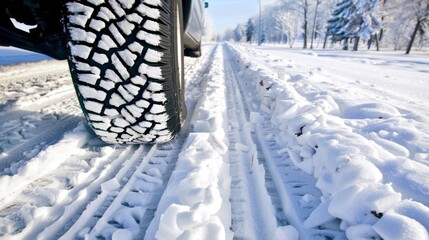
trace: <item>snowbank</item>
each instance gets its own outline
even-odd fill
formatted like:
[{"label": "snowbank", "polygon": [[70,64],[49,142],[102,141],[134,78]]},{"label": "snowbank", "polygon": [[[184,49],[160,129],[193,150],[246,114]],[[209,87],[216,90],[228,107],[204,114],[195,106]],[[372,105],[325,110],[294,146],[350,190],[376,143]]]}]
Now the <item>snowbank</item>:
[{"label": "snowbank", "polygon": [[[312,228],[337,218],[342,219],[341,228],[346,231],[348,239],[370,239],[380,237],[384,239],[429,239],[429,215],[418,214],[429,211],[427,207],[417,202],[405,199],[394,187],[400,187],[396,183],[392,186],[393,179],[382,176],[386,169],[391,169],[403,180],[412,184],[410,177],[401,176],[399,167],[409,164],[407,170],[424,182],[424,175],[415,168],[410,166],[418,166],[409,160],[395,156],[378,145],[373,141],[355,132],[346,124],[344,119],[339,117],[340,109],[332,97],[324,93],[320,92],[311,96],[302,96],[290,81],[296,81],[310,77],[311,75],[290,76],[287,72],[287,65],[277,71],[255,61],[255,51],[248,55],[249,49],[229,45],[241,70],[241,75],[252,81],[253,86],[258,89],[259,95],[262,100],[260,109],[272,115],[271,123],[281,132],[277,136],[277,142],[286,147],[288,155],[295,165],[317,179],[317,186],[323,193],[320,206],[310,216],[306,223],[307,227]],[[348,117],[354,117],[356,108],[366,115],[361,117],[373,117],[388,118],[400,115],[394,108],[375,104],[357,106],[344,114]],[[323,216],[327,211],[333,218]],[[421,168],[428,168],[421,163]]]},{"label": "snowbank", "polygon": [[230,205],[228,201],[230,188],[229,165],[227,159],[227,140],[225,131],[226,127],[226,115],[225,88],[222,55],[218,49],[210,72],[208,76],[208,81],[198,105],[198,112],[194,113],[193,120],[193,129],[183,147],[174,171],[159,204],[155,217],[146,234],[147,239],[154,235],[158,239],[232,239],[232,234],[229,228],[230,218]]}]

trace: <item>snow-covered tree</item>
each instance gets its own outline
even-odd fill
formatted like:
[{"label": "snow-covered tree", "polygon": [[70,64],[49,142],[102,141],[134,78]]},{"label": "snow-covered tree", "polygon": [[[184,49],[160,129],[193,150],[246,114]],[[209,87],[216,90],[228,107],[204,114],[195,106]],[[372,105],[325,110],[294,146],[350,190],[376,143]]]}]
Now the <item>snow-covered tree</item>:
[{"label": "snow-covered tree", "polygon": [[412,31],[411,27],[412,23],[410,21],[411,17],[409,13],[404,7],[404,0],[381,0],[379,8],[379,14],[381,21],[382,26],[379,32],[378,39],[380,42],[380,46],[386,48],[390,47],[395,50],[399,50],[405,48],[409,40],[408,33]]},{"label": "snow-covered tree", "polygon": [[[308,47],[317,47],[317,39],[325,39],[324,48],[330,36],[333,44],[341,41],[348,49],[348,44],[354,41],[356,50],[361,39],[366,40],[369,48],[374,42],[377,47],[390,48],[397,50],[404,50],[408,47],[422,48],[429,45],[429,29],[428,10],[429,0],[279,0],[273,5],[264,5],[261,20],[261,34],[266,42],[281,43],[287,43],[292,47],[296,39],[303,37],[304,48],[308,37]],[[239,41],[246,41],[249,36],[254,42],[259,36],[259,16],[253,16],[250,20],[241,24],[241,31],[235,29],[233,38]],[[253,31],[247,32],[248,21],[253,23]]]},{"label": "snow-covered tree", "polygon": [[345,44],[347,44],[349,38],[354,38],[355,42],[353,50],[357,50],[358,44],[360,39],[368,39],[380,29],[381,25],[375,14],[378,2],[378,0],[344,0],[336,5],[336,8],[333,13],[333,18],[329,20],[330,25],[328,27],[329,33],[333,35],[333,40],[338,41],[345,40]]},{"label": "snow-covered tree", "polygon": [[[396,50],[402,50],[406,49],[408,53],[415,42],[421,46],[428,46],[424,40],[429,34],[425,30],[425,26],[427,26],[427,12],[428,0],[382,0],[380,7],[381,7],[380,12],[383,26],[379,38],[381,47],[390,47]],[[421,20],[419,24],[419,19]]]},{"label": "snow-covered tree", "polygon": [[263,12],[262,23],[262,37],[264,37],[266,41],[271,42],[284,43],[288,42],[291,47],[299,34],[301,29],[302,24],[300,13],[296,10],[296,6],[294,5],[292,0],[285,0],[282,2],[278,2],[277,4],[265,7]]},{"label": "snow-covered tree", "polygon": [[294,11],[280,11],[278,14],[279,26],[285,34],[287,42],[288,42],[291,49],[293,45],[298,36],[299,32],[300,25],[301,25],[299,20],[298,19],[298,12]]},{"label": "snow-covered tree", "polygon": [[251,17],[247,22],[246,27],[246,42],[250,42],[251,44],[255,30],[255,26],[254,21]]},{"label": "snow-covered tree", "polygon": [[370,39],[372,35],[376,34],[379,29],[381,28],[381,24],[378,18],[375,14],[377,9],[378,4],[378,0],[362,0],[356,2],[357,13],[351,20],[347,26],[351,33],[354,31],[354,36],[358,38],[362,38],[366,40]]},{"label": "snow-covered tree", "polygon": [[313,49],[313,43],[316,36],[317,27],[316,23],[317,23],[318,12],[320,3],[321,3],[321,0],[316,0],[315,5],[314,13],[313,18],[313,23],[311,37],[311,41],[310,48]]},{"label": "snow-covered tree", "polygon": [[333,42],[335,42],[345,40],[346,44],[348,43],[347,39],[351,37],[352,36],[349,36],[345,33],[344,28],[349,21],[350,19],[350,15],[352,14],[352,10],[351,10],[353,5],[351,0],[344,0],[336,4],[336,7],[332,14],[332,18],[328,20],[329,25],[327,27],[327,35],[331,35],[332,37]]},{"label": "snow-covered tree", "polygon": [[238,24],[234,30],[233,33],[234,31],[234,40],[237,42],[243,42],[245,39],[245,30],[243,26],[244,25]]},{"label": "snow-covered tree", "polygon": [[409,54],[414,43],[416,37],[419,32],[421,36],[423,36],[427,33],[429,26],[429,0],[412,0],[407,2],[410,4],[410,8],[414,10],[413,13],[414,13],[415,21],[415,26],[410,38],[410,40],[407,47],[406,54]]},{"label": "snow-covered tree", "polygon": [[303,20],[302,24],[303,34],[303,48],[305,49],[307,48],[308,34],[308,21],[309,17],[310,5],[309,0],[298,0],[296,1],[292,1],[295,5],[297,12],[298,10],[301,15]]}]

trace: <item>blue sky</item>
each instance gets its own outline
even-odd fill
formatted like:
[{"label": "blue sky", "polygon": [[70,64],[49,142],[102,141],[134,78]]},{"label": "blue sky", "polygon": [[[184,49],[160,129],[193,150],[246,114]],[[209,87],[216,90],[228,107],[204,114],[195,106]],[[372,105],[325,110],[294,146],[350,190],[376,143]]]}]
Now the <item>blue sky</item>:
[{"label": "blue sky", "polygon": [[[218,33],[223,33],[227,28],[233,29],[238,23],[242,23],[247,21],[251,17],[257,15],[259,12],[259,0],[205,0],[209,3],[209,7],[210,8],[206,9],[208,13],[211,17],[216,27]],[[263,6],[270,3],[274,2],[276,0],[262,0]]]}]

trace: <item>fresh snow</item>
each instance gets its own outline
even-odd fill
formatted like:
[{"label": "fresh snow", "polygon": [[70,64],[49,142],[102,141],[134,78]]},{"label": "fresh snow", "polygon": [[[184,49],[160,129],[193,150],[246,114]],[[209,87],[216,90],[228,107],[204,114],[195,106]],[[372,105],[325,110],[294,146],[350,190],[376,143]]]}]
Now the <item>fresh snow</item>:
[{"label": "fresh snow", "polygon": [[[0,66],[0,189],[0,239],[312,239],[429,239],[429,118],[427,104],[429,97],[429,54],[421,53],[408,56],[393,52],[353,52],[330,50],[305,50],[291,49],[282,45],[260,47],[227,43],[204,44],[202,58],[185,58],[187,119],[178,136],[170,142],[162,145],[105,145],[88,130],[74,93],[66,62],[50,61]],[[96,109],[97,90],[84,88],[85,106]],[[111,103],[116,105],[139,90],[125,86]],[[151,84],[144,93],[160,101],[165,100],[157,84]],[[132,61],[140,47],[136,46],[118,54]],[[163,106],[147,115],[148,120],[165,118]],[[142,70],[158,78],[157,69],[143,66]],[[133,83],[145,85],[145,76],[132,78]],[[134,127],[140,130],[150,126],[151,122],[142,122]],[[108,126],[107,119],[98,119],[101,128]],[[106,109],[106,113],[114,117],[118,111]],[[144,107],[150,103],[141,100],[136,107]],[[129,120],[137,118],[125,112],[124,117]],[[106,80],[100,84],[109,86],[114,83]],[[126,119],[115,119],[118,124]],[[113,71],[109,79],[115,80]],[[87,83],[92,82],[88,73]]]}]

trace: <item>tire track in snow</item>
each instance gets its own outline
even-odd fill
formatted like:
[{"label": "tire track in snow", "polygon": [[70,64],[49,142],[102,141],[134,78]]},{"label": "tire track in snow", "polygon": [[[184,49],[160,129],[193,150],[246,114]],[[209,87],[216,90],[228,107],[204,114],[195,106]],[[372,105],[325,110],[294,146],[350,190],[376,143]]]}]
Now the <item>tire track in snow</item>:
[{"label": "tire track in snow", "polygon": [[[311,222],[306,223],[310,225],[305,226],[305,221],[320,203],[321,192],[315,186],[316,180],[311,176],[294,166],[285,149],[278,145],[274,139],[274,137],[277,133],[270,123],[270,115],[265,112],[260,110],[261,101],[254,96],[258,96],[255,89],[237,74],[237,70],[232,70],[231,85],[230,89],[235,89],[235,97],[239,110],[235,107],[235,111],[245,112],[241,116],[241,123],[245,123],[243,129],[247,129],[247,140],[255,146],[250,148],[252,152],[256,152],[257,158],[252,160],[260,164],[263,169],[265,187],[270,198],[273,208],[279,234],[280,237],[282,231],[290,232],[289,223],[299,232],[300,239],[313,239],[317,238],[326,239],[331,239],[344,235],[339,229],[339,223],[335,224],[319,226],[319,229],[311,229]],[[272,239],[276,235],[262,235],[259,239]],[[226,49],[228,57],[232,59],[232,54]],[[267,234],[272,234],[276,232],[274,228]],[[235,66],[234,62],[230,61],[229,66]]]},{"label": "tire track in snow", "polygon": [[234,239],[274,239],[276,232],[276,228],[278,224],[284,224],[284,220],[280,215],[277,219],[274,212],[274,208],[281,208],[281,206],[272,206],[271,197],[277,197],[276,190],[272,188],[266,189],[270,184],[270,178],[266,175],[263,167],[260,163],[260,159],[258,155],[258,150],[252,136],[252,127],[248,120],[248,113],[243,103],[243,99],[240,91],[237,85],[237,76],[232,68],[233,60],[224,47],[225,69],[225,76],[227,83],[228,108],[230,152],[231,176],[232,180],[231,185],[231,194],[232,216],[231,230],[234,232]]},{"label": "tire track in snow", "polygon": [[130,234],[144,239],[146,231],[154,216],[157,206],[175,166],[182,146],[189,132],[192,116],[197,104],[200,94],[196,96],[191,95],[193,88],[202,88],[205,83],[201,77],[207,70],[215,52],[215,48],[211,48],[209,53],[193,67],[187,67],[187,74],[195,69],[199,69],[191,78],[186,89],[187,104],[189,111],[187,119],[178,137],[171,142],[163,145],[154,145],[142,163],[136,170],[132,177],[120,192],[115,200],[110,206],[94,227],[88,234],[89,238],[111,238],[116,234]]},{"label": "tire track in snow", "polygon": [[[187,94],[187,105],[190,110],[188,116],[182,131],[173,141],[162,145],[153,145],[147,154],[140,154],[141,156],[145,155],[139,165],[135,169],[131,176],[125,178],[126,182],[123,186],[114,188],[118,191],[107,204],[101,199],[95,199],[93,204],[89,204],[87,208],[75,223],[64,234],[60,234],[62,239],[77,238],[88,238],[92,239],[101,238],[105,238],[109,239],[118,234],[131,234],[140,238],[145,236],[146,230],[154,217],[157,206],[175,166],[183,144],[189,132],[191,119],[199,96],[189,96],[192,94]],[[209,54],[188,70],[199,69],[191,79],[189,84],[195,84],[194,88],[200,88],[205,84],[204,79],[200,77],[206,72],[214,53],[215,49],[211,48]],[[115,186],[116,182],[114,181],[106,185],[106,192],[112,191],[108,185]],[[98,206],[104,204],[100,207],[94,207],[93,205]],[[192,86],[189,90],[193,90]]]},{"label": "tire track in snow", "polygon": [[[292,84],[278,72],[270,68],[266,68],[258,63],[258,58],[237,46],[230,46],[237,62],[243,62],[238,67],[242,70],[241,74],[250,80],[252,87],[257,89],[259,97],[262,101],[261,110],[269,113],[272,124],[280,134],[275,135],[276,142],[283,146],[288,153],[295,166],[314,176],[318,180],[316,185],[323,193],[322,202],[309,217],[305,223],[316,228],[320,225],[341,221],[340,227],[349,238],[353,238],[428,239],[427,207],[413,200],[404,199],[400,196],[407,191],[397,192],[385,177],[393,169],[383,169],[375,166],[374,161],[378,164],[386,163],[379,151],[369,140],[352,132],[344,123],[342,119],[330,114],[332,110],[331,105],[320,101],[313,102],[301,96]],[[397,169],[417,178],[420,173],[415,174],[415,170],[409,168],[405,170],[403,166],[398,166]],[[404,181],[396,176],[395,180],[403,183]],[[329,145],[331,141],[335,141],[336,145]],[[362,228],[363,224],[367,224],[367,228]],[[424,178],[419,182],[425,182]],[[380,202],[384,204],[375,204]]]},{"label": "tire track in snow", "polygon": [[[63,189],[69,189],[73,187],[72,181],[79,173],[82,168],[80,168],[73,173],[69,172],[63,176],[61,169],[72,162],[67,161],[73,156],[82,154],[80,150],[82,146],[86,143],[89,137],[84,127],[80,126],[68,133],[57,143],[50,146],[46,149],[20,167],[14,175],[10,176],[4,175],[0,177],[0,184],[2,191],[0,198],[0,225],[2,229],[0,236],[7,236],[8,239],[21,239],[30,234],[26,230],[35,228],[38,232],[37,226],[43,226],[44,222],[49,222],[54,217],[50,215],[51,211],[56,204],[62,202],[64,195]],[[35,217],[38,221],[30,221]],[[82,161],[77,163],[78,166]]]},{"label": "tire track in snow", "polygon": [[[148,147],[144,145],[137,146],[134,145],[123,148],[115,148],[111,153],[104,154],[100,157],[104,159],[105,165],[100,165],[101,169],[96,169],[87,177],[96,176],[93,180],[85,185],[79,185],[79,191],[75,200],[67,204],[61,217],[47,227],[37,236],[43,239],[55,239],[62,236],[67,239],[66,231],[82,222],[82,216],[92,216],[92,218],[87,217],[85,224],[85,228],[91,228],[99,218],[105,212],[107,208],[115,199],[118,191],[126,185],[127,181],[132,175],[135,169],[144,161],[144,157],[148,151]],[[70,196],[75,194],[66,194]],[[93,161],[97,162],[98,158]],[[110,147],[106,147],[108,151]]]},{"label": "tire track in snow", "polygon": [[3,67],[0,68],[0,111],[0,118],[5,122],[25,116],[32,112],[36,112],[55,103],[71,98],[74,94],[74,89],[66,61],[42,61],[42,62]]},{"label": "tire track in snow", "polygon": [[[86,235],[91,239],[101,238],[108,239],[112,238],[116,234],[123,234],[128,232],[136,236],[144,237],[145,231],[149,225],[151,220],[154,216],[158,203],[174,168],[184,140],[186,136],[180,136],[171,142],[163,145],[154,145],[134,172],[124,187],[121,188],[119,193],[97,221],[93,229]],[[80,238],[85,236],[78,234],[86,233],[80,230],[77,235],[68,233],[63,236],[64,239],[79,237]],[[82,227],[89,229],[88,224],[81,224]]]},{"label": "tire track in snow", "polygon": [[[114,190],[111,186],[121,186],[121,180],[128,177],[130,175],[129,171],[137,164],[141,155],[144,155],[144,150],[145,146],[129,146],[125,148],[119,148],[105,147],[94,152],[89,149],[94,147],[85,148],[78,149],[76,153],[65,159],[61,165],[44,175],[36,176],[34,181],[29,183],[21,193],[17,194],[11,202],[14,203],[13,208],[18,208],[20,199],[24,200],[21,207],[13,212],[9,219],[13,221],[19,221],[13,217],[20,214],[25,218],[27,209],[32,209],[34,216],[32,217],[38,220],[26,222],[23,218],[24,225],[12,231],[9,237],[19,239],[25,238],[34,239],[37,237],[44,239],[52,239],[57,238],[58,234],[62,230],[67,228],[69,224],[73,222],[75,217],[81,213],[86,207],[96,199],[103,199],[102,203],[109,202],[110,192],[105,190]],[[11,206],[5,206],[1,212],[5,212]],[[61,156],[60,152],[50,154]],[[1,214],[3,218],[8,218],[8,215]],[[46,199],[44,202],[40,199]]]},{"label": "tire track in snow", "polygon": [[[173,169],[185,137],[187,133],[182,133],[174,142],[163,145],[155,145],[146,157],[148,150],[146,146],[109,147],[102,147],[97,139],[91,136],[85,146],[78,148],[76,153],[62,159],[62,163],[41,175],[35,174],[22,190],[17,192],[6,201],[2,201],[3,205],[0,210],[0,223],[3,227],[0,235],[9,239],[36,238],[48,239],[62,237],[66,239],[70,236],[74,238],[82,236],[91,231],[94,226],[101,223],[100,218],[106,219],[109,211],[115,213],[118,207],[123,207],[123,203],[129,207],[143,202],[134,196],[143,188],[152,188],[157,186],[158,181],[155,177],[160,177],[165,185]],[[204,58],[186,69],[194,74],[190,85],[196,89],[204,85],[204,81],[200,79],[208,67],[213,54],[209,54]],[[150,207],[146,213],[141,229],[145,229],[149,224],[165,186],[164,186],[148,198]],[[195,107],[197,101],[201,94],[195,94],[189,97],[188,105],[191,109]],[[133,185],[134,189],[126,188],[125,185],[131,186],[131,179],[135,179],[134,183],[140,183],[145,180],[149,180],[149,184]],[[116,205],[120,201],[118,197],[122,193],[127,201]],[[49,106],[54,113],[59,104]],[[30,141],[26,141],[23,148],[27,149]],[[52,140],[51,136],[46,134],[46,141]],[[114,226],[118,226],[118,222],[108,221]],[[55,134],[61,134],[65,131],[55,130]],[[50,154],[56,154],[47,148],[46,152]],[[143,173],[137,171],[138,167],[143,168]],[[189,119],[184,129],[189,128]],[[193,69],[200,69],[194,73]],[[40,156],[43,160],[44,155]],[[62,155],[57,152],[58,156]]]},{"label": "tire track in snow", "polygon": [[75,99],[69,99],[51,105],[36,112],[22,112],[22,116],[2,124],[0,135],[4,139],[0,140],[1,147],[0,150],[0,166],[3,170],[11,167],[15,169],[21,165],[24,160],[27,160],[34,156],[42,149],[60,139],[64,133],[76,127],[78,123],[84,120],[80,115],[80,110]]},{"label": "tire track in snow", "polygon": [[0,72],[0,77],[1,81],[0,86],[1,90],[0,95],[0,116],[1,122],[0,129],[0,166],[5,174],[11,174],[25,162],[33,157],[44,148],[59,140],[64,133],[76,127],[79,122],[84,119],[80,117],[81,113],[77,100],[71,97],[75,95],[66,62],[51,61],[6,67],[0,68],[6,72]]}]

